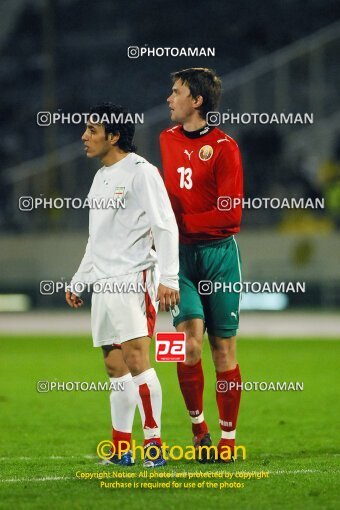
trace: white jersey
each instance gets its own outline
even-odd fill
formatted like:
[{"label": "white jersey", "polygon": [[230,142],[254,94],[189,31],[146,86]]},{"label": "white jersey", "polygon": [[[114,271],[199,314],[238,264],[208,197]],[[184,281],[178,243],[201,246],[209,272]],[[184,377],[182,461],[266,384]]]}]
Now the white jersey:
[{"label": "white jersey", "polygon": [[[89,203],[94,206],[105,201],[105,207],[91,207],[89,217],[89,236],[85,254],[78,269],[71,282],[70,291],[76,282],[93,283],[99,280],[138,272],[153,266],[158,262],[160,273],[160,283],[174,289],[179,290],[178,279],[179,264],[178,255],[178,230],[174,214],[162,179],[157,168],[135,153],[129,153],[125,158],[110,166],[103,166],[95,175],[88,197]],[[153,243],[157,251],[153,250]]]}]

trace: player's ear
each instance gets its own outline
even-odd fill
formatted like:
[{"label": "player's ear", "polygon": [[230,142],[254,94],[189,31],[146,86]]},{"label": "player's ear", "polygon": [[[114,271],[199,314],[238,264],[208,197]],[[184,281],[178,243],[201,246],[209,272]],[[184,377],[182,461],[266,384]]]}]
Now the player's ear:
[{"label": "player's ear", "polygon": [[109,140],[111,144],[111,145],[115,145],[118,141],[120,137],[120,133],[115,134],[111,133],[109,133]]},{"label": "player's ear", "polygon": [[202,106],[203,102],[203,97],[200,95],[195,98],[194,99],[194,107],[196,108],[200,108]]}]

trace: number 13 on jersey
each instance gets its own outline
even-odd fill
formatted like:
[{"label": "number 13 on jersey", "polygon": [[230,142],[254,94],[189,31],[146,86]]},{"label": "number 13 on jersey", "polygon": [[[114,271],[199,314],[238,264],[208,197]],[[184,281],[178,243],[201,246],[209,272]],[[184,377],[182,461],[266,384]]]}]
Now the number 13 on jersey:
[{"label": "number 13 on jersey", "polygon": [[176,170],[180,175],[180,188],[182,188],[191,189],[193,185],[192,178],[192,169],[190,168],[180,167]]}]

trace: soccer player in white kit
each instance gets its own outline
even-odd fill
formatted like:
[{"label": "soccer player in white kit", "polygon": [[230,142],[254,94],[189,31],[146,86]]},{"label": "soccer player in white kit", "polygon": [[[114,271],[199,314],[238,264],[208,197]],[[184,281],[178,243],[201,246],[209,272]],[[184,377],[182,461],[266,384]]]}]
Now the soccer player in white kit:
[{"label": "soccer player in white kit", "polygon": [[[132,122],[123,122],[128,118],[126,109],[109,103],[103,103],[91,109],[85,132],[82,136],[87,157],[100,159],[103,165],[95,175],[88,197],[89,203],[103,199],[111,206],[90,209],[89,220],[89,238],[83,259],[66,292],[66,301],[73,309],[82,306],[83,302],[77,289],[82,285],[93,284],[102,291],[92,293],[91,323],[94,346],[103,348],[105,366],[112,383],[124,383],[124,391],[112,391],[110,395],[113,443],[117,451],[121,442],[131,443],[132,428],[136,404],[140,412],[144,431],[145,467],[157,467],[165,464],[161,449],[161,421],[162,391],[156,372],[150,365],[149,348],[153,333],[158,305],[162,311],[167,310],[179,303],[178,269],[178,228],[165,187],[157,169],[143,158],[134,153],[133,139],[135,127]],[[131,465],[135,462],[130,452],[112,456],[111,462],[122,465]],[[112,207],[112,200],[116,201],[117,207]],[[117,290],[107,293],[107,288]]]}]

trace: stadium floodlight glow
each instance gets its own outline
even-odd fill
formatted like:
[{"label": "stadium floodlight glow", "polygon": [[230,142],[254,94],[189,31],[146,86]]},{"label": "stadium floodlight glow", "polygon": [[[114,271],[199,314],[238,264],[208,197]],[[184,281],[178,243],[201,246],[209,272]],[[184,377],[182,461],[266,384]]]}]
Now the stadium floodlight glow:
[{"label": "stadium floodlight glow", "polygon": [[279,311],[287,309],[289,304],[289,300],[287,294],[281,293],[253,293],[249,292],[242,295],[241,306],[240,305],[241,310],[258,310]]},{"label": "stadium floodlight glow", "polygon": [[0,294],[0,312],[25,312],[31,309],[31,300],[28,295],[22,294]]}]

